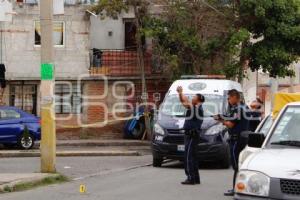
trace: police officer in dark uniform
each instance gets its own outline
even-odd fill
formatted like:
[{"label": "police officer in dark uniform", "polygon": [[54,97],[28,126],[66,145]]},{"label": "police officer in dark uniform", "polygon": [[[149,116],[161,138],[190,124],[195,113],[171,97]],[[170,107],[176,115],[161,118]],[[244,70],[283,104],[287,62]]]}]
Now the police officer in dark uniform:
[{"label": "police officer in dark uniform", "polygon": [[263,103],[261,99],[259,98],[258,98],[250,104],[250,108],[249,113],[250,113],[251,119],[249,123],[249,131],[254,132],[255,132],[257,128],[261,122],[262,118],[262,107]]},{"label": "police officer in dark uniform", "polygon": [[[227,128],[228,126],[228,131],[230,136],[229,143],[230,147],[231,157],[232,166],[234,170],[233,184],[233,188],[235,187],[235,182],[239,167],[238,165],[240,152],[244,149],[246,144],[241,136],[241,133],[248,130],[249,128],[249,115],[247,111],[248,109],[246,105],[241,102],[241,96],[239,92],[239,91],[235,90],[230,90],[228,93],[228,99],[229,107],[228,112],[225,116],[219,117],[219,119],[218,120],[222,122]],[[231,189],[229,191],[224,193],[225,196],[233,196],[234,194],[234,189]]]},{"label": "police officer in dark uniform", "polygon": [[197,149],[199,142],[200,136],[200,132],[203,121],[203,110],[202,105],[205,101],[204,95],[199,94],[195,95],[190,103],[187,97],[183,95],[183,91],[182,87],[178,87],[177,90],[181,102],[184,107],[187,108],[186,117],[184,125],[185,135],[185,159],[184,157],[185,172],[188,178],[181,184],[187,185],[191,185],[200,184],[199,168],[199,164],[197,154]]}]

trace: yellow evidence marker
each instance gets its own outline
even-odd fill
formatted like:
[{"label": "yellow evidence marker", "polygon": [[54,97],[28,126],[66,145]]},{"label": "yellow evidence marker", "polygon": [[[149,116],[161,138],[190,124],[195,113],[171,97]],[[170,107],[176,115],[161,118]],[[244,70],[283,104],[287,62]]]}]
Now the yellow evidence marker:
[{"label": "yellow evidence marker", "polygon": [[84,185],[80,185],[80,189],[79,190],[81,194],[87,193],[86,192],[86,186]]}]

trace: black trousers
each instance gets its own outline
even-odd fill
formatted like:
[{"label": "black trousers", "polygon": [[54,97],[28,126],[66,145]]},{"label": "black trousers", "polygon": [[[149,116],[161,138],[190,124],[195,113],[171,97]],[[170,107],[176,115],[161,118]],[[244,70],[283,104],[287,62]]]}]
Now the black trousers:
[{"label": "black trousers", "polygon": [[200,181],[199,170],[199,163],[197,155],[198,146],[199,142],[199,136],[195,136],[185,135],[185,154],[184,159],[185,173],[187,176],[188,180],[198,182]]},{"label": "black trousers", "polygon": [[236,179],[239,169],[239,157],[242,150],[243,150],[245,146],[242,141],[236,140],[231,140],[229,141],[231,156],[231,161],[234,172],[233,181],[233,188],[235,187]]}]

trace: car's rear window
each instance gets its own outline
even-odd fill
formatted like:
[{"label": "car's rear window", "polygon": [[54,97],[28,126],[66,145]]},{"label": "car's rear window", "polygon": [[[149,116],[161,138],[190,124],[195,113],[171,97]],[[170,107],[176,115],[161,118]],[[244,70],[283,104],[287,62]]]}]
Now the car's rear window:
[{"label": "car's rear window", "polygon": [[14,110],[9,109],[5,110],[0,110],[0,119],[16,119],[21,117],[21,115],[17,112]]}]

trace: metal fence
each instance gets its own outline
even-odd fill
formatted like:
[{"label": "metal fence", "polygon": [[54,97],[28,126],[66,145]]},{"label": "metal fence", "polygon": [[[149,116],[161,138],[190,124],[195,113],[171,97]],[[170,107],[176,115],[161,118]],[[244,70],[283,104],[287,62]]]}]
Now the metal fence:
[{"label": "metal fence", "polygon": [[[138,61],[138,54],[136,51],[124,50],[108,50],[92,49],[90,53],[90,68],[91,74],[102,74],[110,76],[136,76],[140,74],[140,67]],[[157,66],[157,61],[156,63],[155,58],[150,52],[145,52],[144,56],[144,60],[145,72],[148,75],[161,73],[161,68]]]}]

